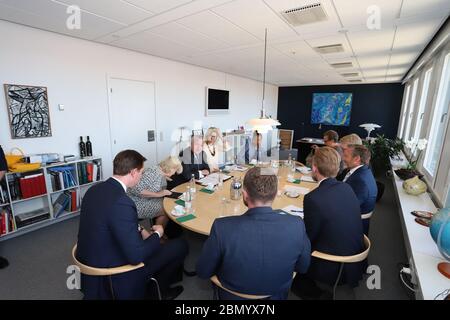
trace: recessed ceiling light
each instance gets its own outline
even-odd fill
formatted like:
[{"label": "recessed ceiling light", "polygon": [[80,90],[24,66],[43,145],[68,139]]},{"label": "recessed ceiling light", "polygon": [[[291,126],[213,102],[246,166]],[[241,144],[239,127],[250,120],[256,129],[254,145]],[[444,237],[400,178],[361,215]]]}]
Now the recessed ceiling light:
[{"label": "recessed ceiling light", "polygon": [[330,65],[334,68],[349,68],[353,67],[353,63],[351,62],[343,62],[339,63],[331,63]]},{"label": "recessed ceiling light", "polygon": [[334,44],[330,45],[327,45],[315,47],[314,50],[322,54],[328,54],[335,53],[344,52],[344,49],[342,44]]}]

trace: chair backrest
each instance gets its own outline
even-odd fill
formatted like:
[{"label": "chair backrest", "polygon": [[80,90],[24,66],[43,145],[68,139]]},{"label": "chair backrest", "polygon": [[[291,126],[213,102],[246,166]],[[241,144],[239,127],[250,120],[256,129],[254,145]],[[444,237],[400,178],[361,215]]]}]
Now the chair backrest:
[{"label": "chair backrest", "polygon": [[[257,300],[266,299],[270,297],[270,295],[255,295],[239,293],[235,291],[228,289],[223,286],[220,281],[216,275],[215,275],[210,278],[211,282],[212,282],[218,287],[238,297],[245,299],[253,300]],[[295,278],[296,274],[296,272],[293,273],[293,278]]]},{"label": "chair backrest", "polygon": [[332,255],[324,253],[317,251],[313,251],[311,255],[314,257],[325,260],[342,263],[355,263],[360,262],[366,259],[369,253],[371,247],[371,243],[369,238],[365,235],[364,236],[364,240],[365,250],[362,252],[358,254],[350,256],[342,256]]},{"label": "chair backrest", "polygon": [[279,129],[278,132],[280,143],[280,148],[283,149],[291,149],[292,147],[294,134],[294,130],[283,129]]},{"label": "chair backrest", "polygon": [[126,265],[117,267],[109,268],[97,268],[85,265],[79,261],[76,257],[77,244],[75,244],[72,250],[72,258],[74,262],[79,268],[81,273],[86,275],[97,276],[109,276],[128,272],[144,267],[144,262],[137,265]]}]

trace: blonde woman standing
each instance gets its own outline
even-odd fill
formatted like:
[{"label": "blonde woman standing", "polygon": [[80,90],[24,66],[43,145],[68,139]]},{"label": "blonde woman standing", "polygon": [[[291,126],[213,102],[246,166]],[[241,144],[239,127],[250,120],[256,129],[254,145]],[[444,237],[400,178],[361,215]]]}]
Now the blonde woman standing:
[{"label": "blonde woman standing", "polygon": [[129,189],[128,192],[130,198],[135,202],[137,209],[139,219],[152,219],[156,218],[156,224],[166,226],[168,221],[168,218],[165,213],[163,207],[163,201],[164,197],[172,194],[172,192],[166,189],[167,185],[167,180],[170,180],[170,177],[176,173],[180,174],[183,170],[181,162],[177,157],[169,156],[157,165],[145,169],[139,183],[134,187]]}]

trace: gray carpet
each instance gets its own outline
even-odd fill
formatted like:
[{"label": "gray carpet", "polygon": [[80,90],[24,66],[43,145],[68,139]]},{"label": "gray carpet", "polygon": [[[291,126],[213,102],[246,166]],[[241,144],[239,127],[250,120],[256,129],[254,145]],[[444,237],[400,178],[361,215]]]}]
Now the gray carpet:
[{"label": "gray carpet", "polygon": [[[70,220],[0,243],[0,253],[9,259],[10,266],[0,271],[0,299],[81,299],[83,295],[77,290],[68,290],[66,284],[68,276],[66,269],[71,263],[71,249],[76,240],[78,225],[78,217]],[[378,204],[371,222],[370,237],[372,241],[372,249],[369,256],[369,264],[377,264],[381,269],[381,290],[369,290],[366,285],[366,281],[361,281],[360,286],[352,292],[349,288],[343,287],[338,288],[337,299],[410,299],[409,295],[403,287],[398,278],[397,264],[406,261],[405,249],[393,187],[390,180],[385,180],[386,188],[384,196]],[[212,299],[212,288],[210,283],[195,277],[185,277],[182,283],[185,289],[179,299]],[[205,237],[186,231],[183,236],[187,239],[190,245],[190,253],[186,262],[186,269],[193,270]],[[292,292],[288,299],[298,299]]]}]

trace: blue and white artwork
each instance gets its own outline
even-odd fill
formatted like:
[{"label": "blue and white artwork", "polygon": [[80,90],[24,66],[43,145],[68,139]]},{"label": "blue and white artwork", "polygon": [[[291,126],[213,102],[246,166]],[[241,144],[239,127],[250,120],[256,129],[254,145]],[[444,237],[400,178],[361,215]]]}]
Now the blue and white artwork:
[{"label": "blue and white artwork", "polygon": [[312,124],[319,124],[341,126],[350,126],[350,120],[352,104],[352,93],[313,93],[313,100],[311,120]]}]

